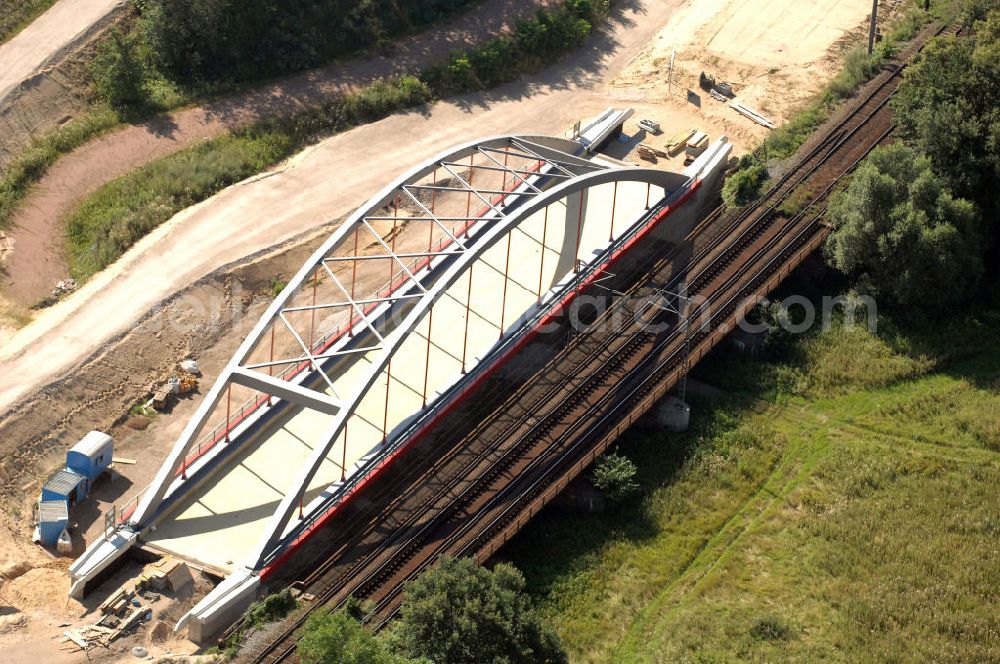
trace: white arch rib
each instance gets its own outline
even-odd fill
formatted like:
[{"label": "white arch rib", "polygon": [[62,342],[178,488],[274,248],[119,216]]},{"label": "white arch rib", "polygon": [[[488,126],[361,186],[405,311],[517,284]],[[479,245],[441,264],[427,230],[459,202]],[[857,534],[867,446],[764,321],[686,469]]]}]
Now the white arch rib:
[{"label": "white arch rib", "polygon": [[[677,175],[658,170],[597,164],[570,153],[580,145],[569,141],[547,137],[503,136],[473,141],[440,154],[398,177],[353,214],[310,258],[271,305],[235,353],[180,436],[130,519],[131,528],[140,530],[152,523],[169,492],[186,490],[181,479],[174,479],[181,463],[230,383],[250,386],[303,407],[322,411],[334,416],[285,493],[245,566],[254,570],[278,546],[297,506],[348,421],[396,352],[442,295],[491,247],[536,212],[571,195],[604,183],[629,181],[647,183],[667,189],[678,186]],[[407,296],[408,310],[402,320],[384,337],[369,327],[380,338],[376,352],[368,356],[371,362],[348,393],[337,399],[299,385],[269,378],[245,362],[267,329],[281,315],[292,295],[318,267],[323,266],[330,252],[402,190],[449,236],[456,249],[447,252],[455,258],[436,271],[426,288],[397,256],[393,255],[419,293]],[[465,241],[453,235],[408,189],[439,166],[445,168],[461,183],[462,189],[477,197],[493,214]],[[485,154],[495,165],[486,167],[510,173],[519,184],[517,198],[508,206],[491,201],[491,190],[476,189],[448,166],[471,154]],[[505,148],[545,164],[536,175],[508,168],[489,154]],[[303,344],[304,357],[316,372],[326,378],[319,362],[325,359]],[[559,182],[545,191],[535,185],[546,179]]]}]

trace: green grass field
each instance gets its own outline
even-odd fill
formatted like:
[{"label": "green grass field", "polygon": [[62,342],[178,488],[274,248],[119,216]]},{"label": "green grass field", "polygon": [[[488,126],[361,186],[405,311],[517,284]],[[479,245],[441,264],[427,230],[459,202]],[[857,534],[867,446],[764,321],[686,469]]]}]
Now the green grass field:
[{"label": "green grass field", "polygon": [[54,4],[55,0],[0,0],[0,43],[7,41],[47,10],[50,6]]},{"label": "green grass field", "polygon": [[695,373],[727,394],[714,399],[692,397],[692,429],[684,435],[632,430],[618,448],[638,464],[644,496],[633,504],[592,516],[545,510],[501,553],[523,569],[547,619],[557,628],[574,662],[912,662],[1000,662],[1000,497],[1000,315],[993,313],[947,325],[964,333],[950,340],[947,329],[931,334],[907,334],[884,321],[877,337],[862,329],[837,329],[792,341],[780,361],[755,361],[721,350],[708,357]]}]

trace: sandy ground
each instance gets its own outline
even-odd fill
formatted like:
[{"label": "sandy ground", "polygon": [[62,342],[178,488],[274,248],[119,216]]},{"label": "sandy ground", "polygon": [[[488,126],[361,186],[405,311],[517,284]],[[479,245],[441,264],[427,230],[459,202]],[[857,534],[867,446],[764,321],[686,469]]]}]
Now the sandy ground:
[{"label": "sandy ground", "polygon": [[[0,385],[0,408],[6,407],[88,355],[105,340],[124,330],[135,318],[183,284],[190,283],[214,269],[329,220],[347,214],[406,165],[434,153],[440,146],[467,140],[470,136],[504,132],[560,132],[576,119],[597,112],[610,103],[632,105],[663,120],[669,134],[679,128],[695,126],[731,135],[739,145],[751,145],[766,131],[707,97],[699,108],[683,100],[684,81],[679,80],[670,96],[664,92],[662,59],[671,35],[690,35],[693,46],[681,52],[723,64],[723,59],[698,44],[717,44],[715,22],[725,9],[748,2],[709,0],[687,4],[679,1],[624,8],[614,33],[600,37],[558,69],[490,93],[448,101],[347,132],[305,151],[275,172],[226,190],[211,200],[182,213],[145,238],[114,266],[91,280],[80,292],[44,312],[3,344],[0,361],[25,379]],[[78,191],[77,181],[99,170],[96,165],[109,159],[125,164],[139,157],[119,154],[115,137],[131,131],[151,136],[152,128],[131,128],[91,143],[58,164],[38,188],[25,212],[51,224],[43,199],[72,199]],[[814,91],[820,85],[824,55],[842,30],[824,30],[815,42],[813,64],[803,65],[802,46],[791,50],[796,59],[786,70],[809,68],[802,90]],[[821,1],[828,5],[853,9],[840,20],[863,17],[864,0]],[[765,99],[792,104],[781,79]],[[43,274],[46,264],[35,257],[24,266],[26,274]],[[758,21],[758,32],[787,31],[792,26]],[[50,230],[36,235],[36,242],[50,245],[59,234]],[[132,146],[127,140],[122,150],[140,153],[150,145]],[[8,268],[14,271],[18,253],[16,245]],[[77,173],[78,159],[93,167]],[[683,6],[683,10],[667,23],[672,9]],[[337,173],[337,187],[330,186],[330,173]],[[403,147],[398,136],[413,136]]]},{"label": "sandy ground", "polygon": [[[41,476],[57,464],[65,448],[91,427],[112,429],[122,455],[139,459],[139,464],[120,468],[123,477],[100,488],[94,508],[77,520],[86,532],[102,509],[143,487],[197,404],[197,398],[180,402],[169,415],[158,416],[149,430],[132,432],[120,425],[120,416],[149,385],[187,355],[198,357],[209,385],[269,299],[268,283],[272,277],[287,278],[338,221],[404,169],[451,144],[490,134],[519,132],[559,134],[574,121],[611,105],[636,107],[638,117],[649,116],[663,123],[665,136],[645,139],[656,145],[680,129],[698,126],[713,134],[729,133],[743,150],[754,145],[764,131],[709,98],[698,108],[686,101],[687,77],[712,66],[743,95],[750,86],[729,73],[751,65],[738,60],[756,55],[711,49],[719,12],[756,1],[680,0],[672,3],[638,3],[621,10],[610,33],[592,39],[580,52],[541,74],[494,91],[443,102],[341,134],[312,147],[269,174],[234,186],[167,222],[130,251],[121,261],[19,331],[0,351],[0,369],[7,378],[0,382],[0,449],[5,458],[0,466],[7,501],[17,503],[4,523],[13,536],[0,538],[0,559],[22,564],[13,576],[41,567],[53,596],[47,601],[0,598],[0,614],[8,613],[0,629],[0,650],[3,661],[39,661],[39,653],[51,653],[50,661],[60,661],[52,636],[64,612],[42,608],[65,604],[65,565],[26,543],[25,510]],[[803,79],[815,90],[830,67],[825,55],[842,33],[830,32],[814,44],[811,58],[798,46],[788,49],[797,59],[771,75],[797,75],[798,69],[809,69]],[[765,76],[755,103],[774,100],[769,113],[778,120],[791,102],[780,88],[768,89]],[[665,91],[663,61],[673,47],[678,50],[677,90]],[[817,1],[815,6],[860,8],[867,0],[836,3]],[[761,35],[789,26],[759,23]],[[245,256],[258,256],[243,266]]]},{"label": "sandy ground", "polygon": [[[750,122],[700,89],[697,83],[701,72],[731,84],[738,99],[780,125],[836,72],[847,43],[856,44],[871,5],[861,0],[704,0],[686,4],[655,37],[648,48],[626,68],[613,85],[642,91],[645,100],[665,103],[672,113],[695,113],[697,122],[718,128],[743,143],[758,143],[770,130]],[[668,72],[672,54],[674,58],[674,70],[668,90]]]},{"label": "sandy ground", "polygon": [[[173,634],[173,625],[194,602],[194,598],[206,592],[211,583],[197,573],[193,574],[194,582],[176,593],[167,591],[143,602],[153,611],[153,619],[129,635],[116,640],[111,649],[95,648],[85,654],[58,643],[58,638],[68,629],[94,623],[101,617],[95,609],[107,595],[141,571],[141,564],[131,562],[109,579],[106,586],[82,603],[67,599],[68,585],[66,570],[59,566],[35,568],[3,583],[1,592],[19,608],[16,612],[0,613],[0,652],[5,663],[14,664],[107,663],[149,661],[166,663],[165,656],[192,654],[197,648],[190,642]],[[133,646],[143,646],[150,656],[144,659],[137,658],[130,653]],[[177,659],[171,664],[179,664],[184,659]]]},{"label": "sandy ground", "polygon": [[[126,329],[133,319],[184,284],[192,282],[216,268],[314,227],[318,223],[345,215],[407,166],[440,150],[442,146],[467,140],[472,136],[506,132],[559,132],[579,116],[600,111],[609,103],[603,78],[610,71],[617,74],[669,15],[669,6],[657,3],[648,9],[628,10],[618,31],[595,41],[563,66],[531,81],[507,86],[487,95],[477,95],[446,102],[346,132],[305,151],[273,173],[236,186],[172,219],[140,242],[112,268],[100,274],[66,300],[40,313],[33,323],[20,330],[0,350],[0,361],[26,379],[0,384],[0,408],[4,408],[92,352],[103,341]],[[398,136],[414,137],[401,146]],[[58,165],[50,175],[60,178]],[[333,187],[331,173],[338,174]]]},{"label": "sandy ground", "polygon": [[125,4],[124,0],[59,0],[48,10],[10,40],[0,45],[0,100],[4,97],[11,89],[44,68],[65,50],[87,34],[93,27],[118,7]]},{"label": "sandy ground", "polygon": [[48,294],[58,281],[68,276],[63,231],[66,217],[81,200],[103,184],[128,171],[206,139],[266,117],[291,113],[364,85],[377,78],[399,72],[416,70],[444,59],[452,50],[464,48],[506,28],[513,19],[552,2],[548,0],[487,0],[425,32],[401,41],[390,51],[369,57],[352,59],[198,107],[186,109],[136,125],[128,126],[91,142],[59,160],[36,185],[13,220],[15,227],[8,234],[11,246],[4,261],[3,293],[21,306],[31,306]]}]

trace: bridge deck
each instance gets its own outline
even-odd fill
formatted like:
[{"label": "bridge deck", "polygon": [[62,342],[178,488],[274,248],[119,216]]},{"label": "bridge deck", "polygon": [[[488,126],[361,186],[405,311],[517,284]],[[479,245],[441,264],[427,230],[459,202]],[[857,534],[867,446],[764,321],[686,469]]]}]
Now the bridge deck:
[{"label": "bridge deck", "polygon": [[[389,432],[422,409],[425,393],[429,402],[462,377],[463,362],[470,369],[500,338],[501,329],[516,326],[519,317],[536,305],[541,287],[541,297],[572,272],[575,258],[587,260],[633,223],[649,204],[665,197],[664,189],[635,182],[600,184],[537,212],[491,248],[439,300],[414,333],[410,335],[348,421],[345,445],[335,445],[307,490],[304,504],[320,496],[343,478],[361,458],[382,444],[385,430]],[[240,447],[219,469],[180,499],[145,536],[148,545],[225,574],[247,560],[300,467],[335,416],[274,401],[283,411],[255,426],[234,443]],[[348,355],[326,368],[334,389],[325,392],[343,395],[370,363],[373,352]]]}]

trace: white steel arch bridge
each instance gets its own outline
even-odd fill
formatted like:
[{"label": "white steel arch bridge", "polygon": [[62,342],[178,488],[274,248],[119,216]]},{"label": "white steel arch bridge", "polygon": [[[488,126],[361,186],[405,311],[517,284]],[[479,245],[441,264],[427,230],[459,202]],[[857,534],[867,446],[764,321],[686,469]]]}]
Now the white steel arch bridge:
[{"label": "white steel arch bridge", "polygon": [[227,578],[183,620],[209,627],[257,592],[261,579],[327,514],[376,471],[396,457],[434,411],[463,396],[483,373],[503,362],[583,285],[678,207],[690,205],[703,181],[718,177],[731,149],[722,138],[682,173],[633,166],[585,153],[578,142],[545,136],[502,136],[474,141],[449,149],[401,175],[354,213],[307,261],[265,312],[206,395],[151,484],[127,510],[114,534],[90,547],[72,567],[73,594],[81,595],[87,582],[134,544],[174,555]]}]

